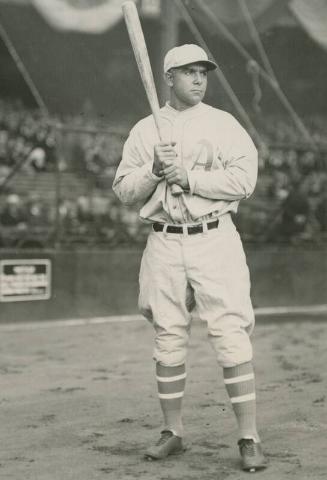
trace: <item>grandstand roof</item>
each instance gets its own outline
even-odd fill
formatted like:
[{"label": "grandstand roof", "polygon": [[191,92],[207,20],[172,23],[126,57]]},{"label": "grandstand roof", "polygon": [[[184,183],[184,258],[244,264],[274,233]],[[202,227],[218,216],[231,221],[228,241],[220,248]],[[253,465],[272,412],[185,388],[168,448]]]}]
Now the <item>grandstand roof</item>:
[{"label": "grandstand roof", "polygon": [[[112,115],[119,110],[120,114],[131,112],[131,104],[137,115],[147,112],[146,102],[125,28],[119,19],[121,0],[0,0],[0,21],[50,110],[82,113],[92,105],[100,115]],[[299,25],[320,45],[327,48],[327,4],[325,0],[260,0],[247,0],[246,4],[258,29],[264,36],[273,26],[280,25],[289,27]],[[223,0],[207,0],[200,2],[196,0],[188,0],[187,4],[203,32],[210,38],[214,39],[219,32],[208,29],[208,23],[199,6],[205,3],[216,17],[220,18],[237,38],[244,42],[250,42],[250,35],[237,1]],[[102,12],[100,30],[87,30],[81,16],[81,23],[63,23],[58,30],[59,17],[50,21],[51,13],[45,9],[51,5],[63,5],[79,14],[107,7]],[[160,41],[160,19],[144,19],[143,24],[146,38],[151,39],[148,44],[155,72],[159,72],[159,60],[156,48]],[[112,14],[106,29],[104,12]],[[230,69],[235,64],[236,58],[230,56]],[[217,55],[221,56],[220,42],[217,46]],[[64,9],[66,21],[68,10]],[[280,40],[275,38],[277,46]]]},{"label": "grandstand roof", "polygon": [[[116,25],[122,19],[121,7],[125,0],[0,0],[0,4],[28,6],[38,11],[50,25],[61,30],[81,31],[91,33],[102,33]],[[246,0],[246,4],[253,19],[256,23],[258,30],[262,32],[276,24],[291,25],[298,22],[316,42],[327,49],[327,4],[325,0],[271,0]],[[206,6],[211,10],[212,14],[231,27],[234,31],[235,35],[244,41],[250,41],[241,7],[239,1],[221,0],[205,0]],[[198,0],[188,0],[188,5],[194,14],[206,29],[208,24],[201,11]],[[144,13],[146,0],[135,0]],[[150,2],[160,4],[160,0]],[[160,7],[155,10],[160,13]]]}]

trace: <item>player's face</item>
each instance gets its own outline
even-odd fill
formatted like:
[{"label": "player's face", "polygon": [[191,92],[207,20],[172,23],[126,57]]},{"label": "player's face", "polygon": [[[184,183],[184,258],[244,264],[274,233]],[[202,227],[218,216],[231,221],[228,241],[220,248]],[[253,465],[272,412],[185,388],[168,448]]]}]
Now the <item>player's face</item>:
[{"label": "player's face", "polygon": [[202,101],[206,91],[207,85],[207,69],[205,65],[198,63],[194,63],[181,67],[172,69],[167,75],[167,82],[170,88],[170,105],[177,110],[184,110],[193,106]]}]

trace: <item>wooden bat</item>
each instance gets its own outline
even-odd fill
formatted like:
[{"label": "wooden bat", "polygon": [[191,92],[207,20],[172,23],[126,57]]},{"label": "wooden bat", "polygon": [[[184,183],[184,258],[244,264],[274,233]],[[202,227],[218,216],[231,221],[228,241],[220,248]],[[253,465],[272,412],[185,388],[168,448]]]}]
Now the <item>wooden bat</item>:
[{"label": "wooden bat", "polygon": [[[163,134],[161,126],[160,111],[159,103],[150,62],[148,52],[136,6],[133,1],[125,1],[122,6],[123,14],[136,61],[141,78],[156,126],[160,140],[163,141]],[[183,189],[178,185],[175,184],[171,186],[171,191],[174,196],[177,196],[183,193]]]}]

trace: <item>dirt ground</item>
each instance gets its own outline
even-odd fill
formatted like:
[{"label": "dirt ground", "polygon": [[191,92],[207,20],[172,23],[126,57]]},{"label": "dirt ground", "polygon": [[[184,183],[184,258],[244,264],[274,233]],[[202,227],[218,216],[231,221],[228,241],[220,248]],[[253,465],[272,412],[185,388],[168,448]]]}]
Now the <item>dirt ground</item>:
[{"label": "dirt ground", "polygon": [[159,463],[144,461],[142,455],[147,445],[157,439],[161,424],[154,377],[154,365],[152,359],[152,328],[144,321],[63,327],[24,329],[17,325],[12,332],[0,327],[0,440],[0,478],[7,480],[126,480],[131,479],[154,480],[207,480],[242,479],[252,475],[267,480],[316,480],[327,478],[326,440],[327,430],[326,400],[327,374],[327,321],[307,321],[299,322],[258,323],[253,337],[257,378],[258,418],[262,440],[271,466],[264,472],[249,474],[240,471],[236,439],[236,424],[223,386],[221,372],[217,369],[213,353],[207,340],[204,324],[194,324],[187,366],[188,377],[184,408],[185,437],[188,449],[183,456],[167,459]]}]

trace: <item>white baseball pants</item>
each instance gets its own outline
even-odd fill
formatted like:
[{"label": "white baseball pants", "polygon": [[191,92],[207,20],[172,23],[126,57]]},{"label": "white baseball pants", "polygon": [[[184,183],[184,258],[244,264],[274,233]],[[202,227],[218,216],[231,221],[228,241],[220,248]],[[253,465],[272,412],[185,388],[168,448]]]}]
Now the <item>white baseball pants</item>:
[{"label": "white baseball pants", "polygon": [[223,367],[230,367],[250,361],[252,357],[252,348],[249,336],[254,328],[254,315],[250,297],[250,278],[243,247],[238,233],[228,213],[219,218],[219,227],[206,232],[193,235],[157,232],[150,233],[142,259],[139,278],[140,285],[139,306],[141,313],[153,323],[156,333],[155,340],[154,359],[166,366],[180,365],[185,362],[191,326],[191,312],[195,305],[197,314],[207,324],[209,338],[216,353],[218,363]]}]

